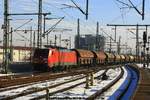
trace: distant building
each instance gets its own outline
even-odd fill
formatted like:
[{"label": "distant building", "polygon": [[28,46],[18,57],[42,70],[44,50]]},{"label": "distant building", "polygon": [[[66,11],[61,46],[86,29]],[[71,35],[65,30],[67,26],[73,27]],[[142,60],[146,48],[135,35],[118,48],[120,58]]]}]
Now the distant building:
[{"label": "distant building", "polygon": [[[30,58],[31,54],[31,48],[29,47],[15,46],[13,46],[13,50],[12,55],[10,60],[10,57],[8,57],[10,61],[11,59],[11,62],[29,62],[31,57]],[[0,46],[0,63],[2,63],[3,59],[3,46]]]},{"label": "distant building", "polygon": [[[75,48],[77,48],[89,50],[104,50],[105,41],[105,37],[101,35],[94,35],[88,34],[90,35],[80,35],[80,36],[79,38],[76,34],[75,39]],[[78,42],[79,39],[79,44]]]}]

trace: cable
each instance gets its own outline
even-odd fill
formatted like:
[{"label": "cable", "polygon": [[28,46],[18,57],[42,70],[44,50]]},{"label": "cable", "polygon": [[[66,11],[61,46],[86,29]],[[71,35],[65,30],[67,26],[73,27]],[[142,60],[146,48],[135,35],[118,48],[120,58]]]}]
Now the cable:
[{"label": "cable", "polygon": [[[73,19],[78,19],[73,16],[69,14],[63,10],[59,8],[48,2],[44,2],[48,5],[52,5],[51,6],[56,8],[61,11],[69,17]],[[91,30],[88,28],[87,30],[92,33],[93,33],[93,30]],[[83,20],[81,20],[82,22],[83,22]],[[74,23],[71,24],[74,25]],[[85,26],[87,24],[86,22]],[[82,28],[85,29],[85,27]],[[82,26],[82,25],[81,24],[81,26]],[[90,28],[91,28],[91,27],[90,26]],[[82,23],[82,24],[83,24],[83,23]]]},{"label": "cable", "polygon": [[28,38],[21,34],[16,31],[14,32],[16,33],[23,38],[28,41],[30,41]]},{"label": "cable", "polygon": [[13,30],[16,31],[20,28],[24,26],[33,20],[31,18],[30,20],[26,22],[20,26]]},{"label": "cable", "polygon": [[[48,2],[43,2],[47,5],[53,6],[52,7],[57,9],[64,13],[66,15],[70,18],[73,19],[78,19],[73,16],[69,14],[60,8],[59,8],[56,6]],[[88,27],[87,30],[91,33],[93,33],[93,30],[96,30],[94,29],[95,27],[94,26],[90,27],[92,26]],[[86,24],[80,23],[83,24],[83,26],[84,26],[88,24],[84,22]],[[34,0],[32,0],[33,2],[39,4]],[[82,25],[81,26],[81,28],[85,29],[85,27],[82,27]],[[73,25],[74,25],[74,23],[70,23]],[[81,20],[82,22],[84,21],[82,20]],[[95,24],[94,22],[93,26]],[[93,29],[93,27],[94,27],[94,28]],[[91,30],[91,28],[92,28],[92,29]],[[94,34],[95,34],[95,33],[94,32]]]},{"label": "cable", "polygon": [[[76,19],[76,18],[70,15],[61,9],[49,3],[46,4],[50,5],[64,12],[64,13],[67,14],[69,17],[71,17],[72,19]],[[86,28],[88,31],[90,31],[91,33],[93,33],[93,30],[96,30],[94,29],[96,27],[92,28],[93,26],[91,27],[91,25],[89,25],[90,26],[90,29],[89,28],[84,27],[84,30]],[[87,26],[87,25],[85,25],[85,26]],[[92,30],[90,30],[92,28]],[[81,21],[83,22],[82,20]],[[86,24],[87,24],[87,23]],[[82,25],[81,25],[82,26]],[[84,25],[83,26],[84,26]]]},{"label": "cable", "polygon": [[[115,3],[119,9],[121,14],[122,22],[125,23],[124,14],[123,14],[123,9],[121,9],[121,7],[119,7],[119,4],[116,2],[116,0],[114,0]],[[118,1],[118,0],[117,0]],[[119,2],[120,2],[120,1]],[[123,5],[123,4],[122,5]]]}]

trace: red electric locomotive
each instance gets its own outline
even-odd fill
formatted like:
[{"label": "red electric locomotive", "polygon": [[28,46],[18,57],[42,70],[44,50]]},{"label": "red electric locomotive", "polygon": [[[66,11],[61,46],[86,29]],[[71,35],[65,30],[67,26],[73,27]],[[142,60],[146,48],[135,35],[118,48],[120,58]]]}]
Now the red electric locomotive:
[{"label": "red electric locomotive", "polygon": [[77,59],[76,52],[71,50],[65,49],[51,49],[49,50],[48,61],[48,66],[51,68],[57,66],[72,66],[77,64]]},{"label": "red electric locomotive", "polygon": [[35,49],[33,57],[33,61],[32,61],[34,66],[34,70],[43,71],[48,71],[52,69],[58,67],[56,68],[61,68],[63,69],[64,67],[73,66],[77,64],[77,59],[76,52],[74,51],[62,48],[61,49],[59,48],[49,48],[47,49]]}]

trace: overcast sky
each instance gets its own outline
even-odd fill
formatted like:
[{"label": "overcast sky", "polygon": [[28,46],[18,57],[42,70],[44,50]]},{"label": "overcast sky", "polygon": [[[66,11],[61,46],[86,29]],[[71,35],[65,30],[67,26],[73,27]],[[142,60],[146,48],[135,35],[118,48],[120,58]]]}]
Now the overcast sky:
[{"label": "overcast sky", "polygon": [[[65,19],[56,27],[62,28],[66,28],[74,30],[71,32],[63,32],[63,36],[64,38],[68,38],[71,35],[73,39],[73,37],[76,33],[76,22],[77,18],[81,18],[81,34],[95,34],[96,29],[95,29],[97,20],[100,24],[100,27],[105,29],[104,30],[114,37],[114,31],[110,29],[113,27],[110,27],[106,28],[105,24],[148,24],[150,21],[150,0],[146,0],[145,19],[143,22],[141,16],[132,8],[129,9],[128,7],[120,3],[115,0],[89,0],[89,19],[85,21],[85,16],[78,10],[73,8],[67,9],[62,9],[62,8],[66,7],[61,4],[73,5],[73,3],[69,0],[43,0],[43,12],[50,12],[53,14],[46,17],[53,17],[51,18],[57,17],[61,17],[65,16]],[[38,0],[9,0],[9,7],[10,13],[37,12],[38,6]],[[30,25],[31,26],[35,29],[37,28],[37,16],[13,16],[9,17],[15,20],[11,21],[11,25],[14,29],[18,27],[27,21],[28,20],[16,21],[15,19],[28,19],[33,18],[34,20],[28,24],[21,28],[22,29],[29,29]],[[127,42],[129,46],[134,48],[135,46],[135,40],[130,39],[135,36],[133,35],[123,28],[118,28],[117,33],[118,33],[117,38],[117,40],[120,35],[122,37],[122,41],[123,43]],[[2,25],[3,21],[3,6],[4,0],[0,0],[0,26]],[[142,7],[142,0],[131,0],[140,11],[141,11]],[[85,12],[85,4],[86,0],[74,0]],[[46,22],[47,29],[58,20],[51,20]],[[17,39],[21,39],[21,36],[16,33],[14,33],[14,44]],[[128,0],[119,0],[128,4],[129,4]],[[62,34],[62,33],[51,33],[51,38],[53,38],[53,34]],[[0,35],[0,40],[2,40],[2,30],[0,30],[1,34]],[[24,35],[28,38],[30,37],[26,34]],[[99,33],[104,35],[106,35],[102,32]],[[142,36],[142,34],[139,35]]]}]

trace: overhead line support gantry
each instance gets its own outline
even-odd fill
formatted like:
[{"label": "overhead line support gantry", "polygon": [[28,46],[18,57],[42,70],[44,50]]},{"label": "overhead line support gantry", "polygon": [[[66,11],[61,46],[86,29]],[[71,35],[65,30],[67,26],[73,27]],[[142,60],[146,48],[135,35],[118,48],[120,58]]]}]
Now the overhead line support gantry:
[{"label": "overhead line support gantry", "polygon": [[[150,26],[149,24],[144,24],[142,25],[142,24],[135,24],[133,25],[133,24],[107,24],[107,26],[115,26],[115,32],[116,32],[117,27],[136,27],[136,56],[138,56],[139,55],[139,25],[140,27],[146,27],[146,33],[147,33],[147,27]],[[116,39],[116,35],[115,35],[115,39]],[[115,33],[115,34],[117,34]]]}]

